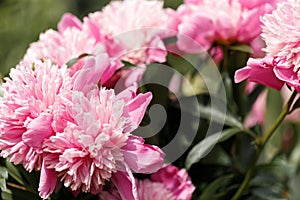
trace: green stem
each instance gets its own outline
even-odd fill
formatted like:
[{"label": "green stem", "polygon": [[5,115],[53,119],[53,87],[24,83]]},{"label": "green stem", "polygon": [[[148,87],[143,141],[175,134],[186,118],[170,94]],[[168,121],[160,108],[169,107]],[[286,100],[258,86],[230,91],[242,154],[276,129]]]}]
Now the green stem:
[{"label": "green stem", "polygon": [[287,103],[269,130],[264,134],[263,134],[262,138],[257,138],[256,141],[257,148],[253,163],[246,173],[245,177],[242,183],[235,194],[234,195],[231,199],[232,200],[238,200],[241,196],[244,191],[248,186],[250,181],[251,180],[255,170],[256,165],[261,154],[266,144],[285,117],[289,112],[291,108],[293,102],[297,94],[297,93],[295,90]]}]

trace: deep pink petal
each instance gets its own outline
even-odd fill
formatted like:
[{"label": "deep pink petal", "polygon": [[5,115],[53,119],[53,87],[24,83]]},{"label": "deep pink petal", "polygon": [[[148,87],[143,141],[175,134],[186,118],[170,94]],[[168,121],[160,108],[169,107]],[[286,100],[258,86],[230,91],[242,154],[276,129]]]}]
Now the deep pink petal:
[{"label": "deep pink petal", "polygon": [[274,89],[279,90],[281,89],[284,83],[284,82],[277,77],[274,72],[274,68],[275,66],[272,61],[271,63],[269,57],[265,57],[267,58],[259,59],[254,59],[250,58],[247,63],[247,66],[243,68],[236,71],[235,76],[235,82],[240,82],[246,79],[250,81],[259,83],[265,85]]},{"label": "deep pink petal", "polygon": [[300,92],[300,81],[298,77],[296,72],[293,71],[293,68],[275,68],[274,71],[277,77],[281,80],[285,82],[290,86],[295,88],[296,90],[296,91]]}]

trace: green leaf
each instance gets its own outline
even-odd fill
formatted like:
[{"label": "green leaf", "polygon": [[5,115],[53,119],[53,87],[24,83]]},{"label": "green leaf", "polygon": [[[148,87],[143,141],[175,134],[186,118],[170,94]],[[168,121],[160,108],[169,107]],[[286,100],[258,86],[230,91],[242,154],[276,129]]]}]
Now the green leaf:
[{"label": "green leaf", "polygon": [[[225,113],[216,108],[212,108],[208,106],[203,105],[199,105],[200,115],[200,117],[204,119],[211,120],[218,123],[223,123],[224,121],[225,125],[227,125],[232,127],[236,127],[241,129],[243,128],[243,124],[234,116],[231,113],[227,112]],[[225,118],[225,122],[224,120]]]},{"label": "green leaf", "polygon": [[[206,94],[202,94],[204,95],[198,95],[198,100],[199,104],[197,104],[197,106],[189,102],[193,102],[193,99],[190,97],[183,97],[178,100],[183,103],[180,104],[180,109],[185,112],[189,113],[195,116],[199,116],[199,112],[200,112],[200,116],[203,120],[204,119],[218,123],[222,125],[226,125],[231,127],[235,127],[240,129],[244,129],[244,127],[242,123],[237,117],[232,114],[226,109],[227,105],[227,103],[212,94],[208,97]],[[212,108],[210,104],[205,104],[205,98],[208,98],[207,97],[213,101],[214,103]]]},{"label": "green leaf", "polygon": [[0,178],[0,186],[1,190],[6,190],[7,189],[6,184],[6,180],[2,178]]},{"label": "green leaf", "polygon": [[222,132],[219,132],[212,134],[205,138],[200,142],[192,148],[187,157],[185,164],[187,169],[189,169],[193,164],[197,162],[202,158],[207,155],[214,146],[215,144],[226,140],[231,137],[237,133],[241,132],[242,130],[238,128],[230,128],[232,129],[228,129]]},{"label": "green leaf", "polygon": [[25,184],[21,175],[18,169],[16,168],[18,167],[16,167],[6,159],[6,163],[8,174],[15,180],[22,185],[26,185]]},{"label": "green leaf", "polygon": [[198,200],[219,200],[221,196],[227,195],[225,194],[229,192],[224,192],[224,190],[228,190],[228,189],[232,190],[238,187],[238,185],[235,185],[231,187],[228,187],[228,186],[234,177],[234,174],[228,174],[230,175],[225,175],[221,177],[220,177],[211,183],[207,186]]},{"label": "green leaf", "polygon": [[28,191],[20,190],[22,189],[10,188],[5,189],[7,190],[3,190],[2,189],[1,194],[2,199],[9,200],[39,200],[41,199],[38,195]]},{"label": "green leaf", "polygon": [[75,58],[73,58],[66,63],[66,64],[68,68],[75,64],[78,60],[87,56],[90,56],[91,54],[84,53]]},{"label": "green leaf", "polygon": [[242,44],[238,44],[236,45],[228,46],[227,48],[230,50],[237,51],[245,53],[253,54],[253,49],[248,45]]},{"label": "green leaf", "polygon": [[7,179],[8,177],[8,172],[6,168],[2,166],[0,166],[0,178]]},{"label": "green leaf", "polygon": [[164,38],[163,41],[165,45],[175,44],[177,41],[177,37],[175,36],[171,36],[173,37]]}]

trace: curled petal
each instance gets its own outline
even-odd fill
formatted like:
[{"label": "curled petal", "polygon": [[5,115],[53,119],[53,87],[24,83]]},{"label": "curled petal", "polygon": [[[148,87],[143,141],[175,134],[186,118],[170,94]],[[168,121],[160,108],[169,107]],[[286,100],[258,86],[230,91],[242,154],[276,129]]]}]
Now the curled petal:
[{"label": "curled petal", "polygon": [[276,67],[275,63],[274,62],[270,62],[270,57],[265,57],[267,58],[260,59],[256,59],[250,58],[247,63],[247,66],[243,68],[236,71],[235,74],[235,82],[238,83],[242,81],[247,79],[252,82],[256,82],[265,85],[274,89],[279,90],[281,89],[284,83],[284,82],[277,77],[274,72],[274,67]]},{"label": "curled petal", "polygon": [[164,158],[165,154],[162,151],[162,150],[157,147],[153,145],[144,144],[144,142],[143,138],[134,136],[132,136],[127,140],[127,144],[122,148],[124,151],[124,157],[126,162],[130,168],[134,171],[138,173],[151,173],[155,172],[163,166],[164,162]]}]

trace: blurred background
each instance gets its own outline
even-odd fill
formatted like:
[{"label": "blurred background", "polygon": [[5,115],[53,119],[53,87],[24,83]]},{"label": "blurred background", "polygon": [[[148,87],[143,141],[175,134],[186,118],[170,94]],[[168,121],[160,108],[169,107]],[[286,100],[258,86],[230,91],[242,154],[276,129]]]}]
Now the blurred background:
[{"label": "blurred background", "polygon": [[[48,29],[56,29],[56,26],[62,15],[66,12],[70,12],[77,16],[80,20],[89,13],[99,10],[104,6],[109,3],[110,0],[62,0],[42,0],[44,1],[36,0],[0,0],[0,72],[2,76],[6,76],[8,73],[10,68],[15,66],[18,63],[25,53],[31,42],[38,40],[40,33]],[[165,7],[169,7],[176,8],[183,0],[164,0]]]}]

